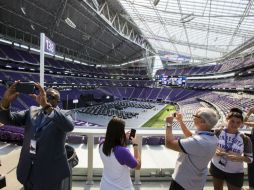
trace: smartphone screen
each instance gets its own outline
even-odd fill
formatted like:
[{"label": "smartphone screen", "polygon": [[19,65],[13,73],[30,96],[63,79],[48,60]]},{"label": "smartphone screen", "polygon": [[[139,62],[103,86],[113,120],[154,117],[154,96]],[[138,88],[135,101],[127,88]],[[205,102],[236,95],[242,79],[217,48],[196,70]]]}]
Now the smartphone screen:
[{"label": "smartphone screen", "polygon": [[173,117],[176,117],[176,113],[173,113]]},{"label": "smartphone screen", "polygon": [[131,137],[135,137],[136,131],[135,129],[131,129],[130,135],[129,136],[129,140],[131,140]]},{"label": "smartphone screen", "polygon": [[16,92],[18,92],[26,94],[33,94],[35,92],[35,88],[34,83],[28,82],[21,82],[17,84],[16,87]]}]

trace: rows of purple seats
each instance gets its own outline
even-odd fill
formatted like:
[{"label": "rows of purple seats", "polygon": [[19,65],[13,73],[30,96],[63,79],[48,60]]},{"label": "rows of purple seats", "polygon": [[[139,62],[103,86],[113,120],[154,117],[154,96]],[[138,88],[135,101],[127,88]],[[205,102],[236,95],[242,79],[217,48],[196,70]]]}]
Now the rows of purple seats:
[{"label": "rows of purple seats", "polygon": [[160,75],[177,76],[181,76],[202,75],[227,72],[234,70],[240,69],[254,64],[254,58],[248,57],[246,58],[238,58],[230,60],[227,60],[223,62],[216,65],[206,66],[190,66],[183,68],[162,69],[161,69],[156,72],[156,75]]},{"label": "rows of purple seats", "polygon": [[24,129],[20,127],[10,126],[11,125],[7,125],[0,127],[0,141],[6,142],[9,143],[13,143],[18,145],[22,145],[23,144],[24,134],[23,136],[24,132]]},{"label": "rows of purple seats", "polygon": [[[94,79],[82,77],[83,78],[77,77],[72,77],[68,76],[64,77],[60,75],[59,76],[55,75],[51,75],[45,74],[44,81],[45,79],[45,85],[52,84],[60,84],[81,85],[102,86],[150,86],[153,82],[154,81],[144,80],[139,81],[135,80],[123,80],[103,79]],[[24,73],[10,71],[6,71],[4,72],[0,71],[0,80],[11,81],[17,80],[26,81],[39,81],[39,73],[28,73],[22,72]]]},{"label": "rows of purple seats", "polygon": [[[59,60],[47,57],[45,59],[45,67],[51,69],[55,71],[67,70],[80,73],[86,73],[90,75],[96,75],[107,76],[112,75],[133,76],[147,76],[147,70],[144,68],[135,68],[131,69],[117,68],[97,68],[93,66],[89,66],[80,64],[75,64],[71,62]],[[28,63],[25,66],[29,67],[29,64],[37,67],[38,70],[39,62],[39,55],[34,53],[29,52],[24,50],[18,49],[13,46],[9,45],[0,44],[0,59],[5,60],[7,60],[20,63]]]},{"label": "rows of purple seats", "polygon": [[238,97],[228,94],[222,94],[212,93],[208,93],[210,94],[206,94],[206,96],[200,97],[201,99],[209,102],[216,105],[216,106],[220,108],[221,112],[222,110],[224,114],[227,115],[227,114],[231,108],[236,107],[238,107],[244,111],[247,112],[248,109],[254,106],[254,104],[253,99],[245,97],[244,99],[241,95],[238,95]]},{"label": "rows of purple seats", "polygon": [[[61,96],[61,100],[66,100],[77,99],[83,94],[94,94],[95,98],[99,98],[103,95],[107,95],[114,96],[116,100],[117,99],[130,99],[147,100],[156,101],[159,99],[167,101],[178,101],[195,96],[201,93],[207,93],[204,91],[200,91],[192,90],[177,88],[155,88],[139,87],[133,88],[135,87],[101,87],[96,89],[90,90],[80,90],[76,89],[70,90],[60,91]],[[26,95],[21,95],[18,100],[13,102],[12,107],[16,108],[27,109],[29,105],[30,106],[35,104],[35,103],[31,98]],[[2,95],[5,88],[6,87],[4,87],[0,85],[0,90]]]}]

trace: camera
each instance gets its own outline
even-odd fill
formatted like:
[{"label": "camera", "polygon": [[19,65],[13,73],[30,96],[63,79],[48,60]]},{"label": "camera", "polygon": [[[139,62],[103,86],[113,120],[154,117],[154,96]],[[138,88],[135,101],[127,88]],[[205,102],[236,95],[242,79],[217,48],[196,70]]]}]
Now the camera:
[{"label": "camera", "polygon": [[36,89],[33,82],[19,82],[18,84],[17,82],[16,88],[16,92],[27,94],[34,94]]},{"label": "camera", "polygon": [[227,162],[226,158],[222,157],[221,158],[218,163],[224,167],[226,166]]},{"label": "camera", "polygon": [[136,130],[135,129],[131,129],[130,136],[129,134],[129,139],[130,141],[132,136],[134,139],[136,132]]}]

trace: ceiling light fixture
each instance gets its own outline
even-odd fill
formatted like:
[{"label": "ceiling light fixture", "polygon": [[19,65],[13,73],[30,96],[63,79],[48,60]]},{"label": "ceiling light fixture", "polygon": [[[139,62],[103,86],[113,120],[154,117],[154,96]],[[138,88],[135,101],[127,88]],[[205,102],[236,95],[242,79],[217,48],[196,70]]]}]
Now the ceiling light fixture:
[{"label": "ceiling light fixture", "polygon": [[86,41],[90,39],[92,37],[88,34],[87,33],[83,33],[82,38],[85,42]]},{"label": "ceiling light fixture", "polygon": [[26,15],[26,12],[25,7],[21,7],[21,10],[24,15]]},{"label": "ceiling light fixture", "polygon": [[35,28],[33,24],[30,25],[30,26],[32,30],[35,30]]},{"label": "ceiling light fixture", "polygon": [[155,5],[153,6],[157,6],[160,0],[154,0],[153,4]]},{"label": "ceiling light fixture", "polygon": [[193,13],[183,16],[182,17],[180,20],[181,23],[185,23],[189,22],[195,18]]},{"label": "ceiling light fixture", "polygon": [[71,27],[75,29],[76,27],[75,23],[74,23],[68,16],[65,20],[66,23]]}]

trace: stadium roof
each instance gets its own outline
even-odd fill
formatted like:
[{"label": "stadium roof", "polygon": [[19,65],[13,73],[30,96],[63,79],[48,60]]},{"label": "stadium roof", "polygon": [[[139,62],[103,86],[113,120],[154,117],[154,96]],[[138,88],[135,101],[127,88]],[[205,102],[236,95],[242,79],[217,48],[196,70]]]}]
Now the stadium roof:
[{"label": "stadium roof", "polygon": [[138,25],[144,36],[150,43],[157,52],[163,51],[189,56],[195,60],[200,60],[204,61],[217,59],[226,54],[247,41],[254,36],[254,9],[253,0],[179,0],[119,0],[123,7],[130,15],[134,22]]},{"label": "stadium roof", "polygon": [[39,0],[0,0],[0,38],[6,38],[13,41],[23,43],[30,46],[35,46],[39,47],[40,37],[41,31],[48,37],[56,43],[57,52],[63,55],[71,58],[80,59],[86,63],[92,64],[111,65],[124,63],[142,58],[146,55],[154,55],[154,51],[149,43],[146,42],[140,35],[140,30],[135,26],[131,26],[131,23],[127,23],[126,20],[119,16],[118,11],[122,11],[119,8],[116,10],[108,5],[107,1],[101,0]]},{"label": "stadium roof", "polygon": [[85,62],[91,64],[117,65],[152,56],[156,53],[160,54],[167,58],[170,57],[179,57],[183,60],[199,61],[203,62],[216,59],[230,52],[240,45],[246,42],[248,42],[251,37],[253,42],[250,46],[254,45],[254,15],[253,0],[186,0],[182,1],[178,0],[37,0],[33,1],[27,0],[0,0],[0,37],[5,38],[12,39],[17,42],[38,46],[39,48],[39,33],[43,32],[57,44],[57,52]]}]

